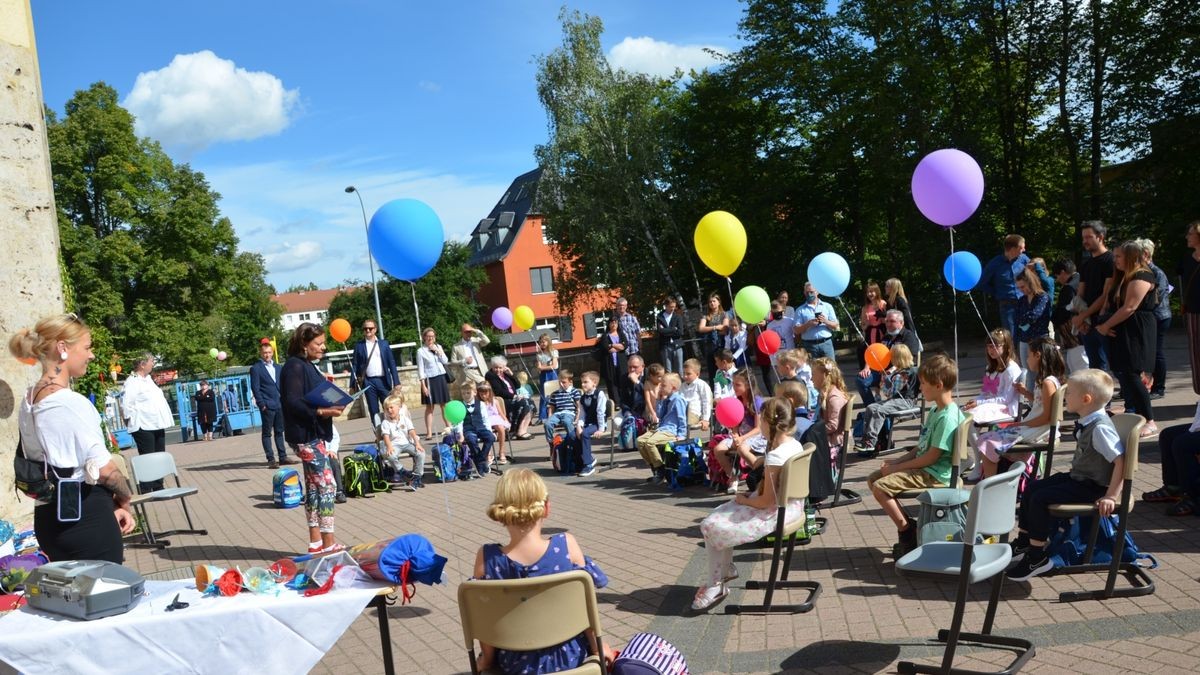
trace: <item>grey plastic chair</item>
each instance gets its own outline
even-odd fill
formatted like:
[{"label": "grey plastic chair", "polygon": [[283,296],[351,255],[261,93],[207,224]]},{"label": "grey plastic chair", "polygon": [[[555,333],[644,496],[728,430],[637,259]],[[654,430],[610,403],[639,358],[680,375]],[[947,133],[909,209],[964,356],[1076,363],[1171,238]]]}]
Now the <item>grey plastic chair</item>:
[{"label": "grey plastic chair", "polygon": [[[160,541],[157,537],[178,534],[191,534],[208,535],[207,529],[195,528],[186,504],[186,497],[197,494],[199,488],[182,486],[173,456],[168,452],[155,452],[132,456],[129,461],[135,484],[152,482],[162,480],[168,476],[174,476],[176,486],[136,495],[131,500],[131,506],[141,515],[144,525],[147,543],[152,546],[159,547],[166,545],[170,542]],[[148,517],[146,504],[179,499],[188,525],[188,529],[178,529],[155,533]]]},{"label": "grey plastic chair", "polygon": [[837,460],[838,473],[833,502],[828,506],[833,507],[861,503],[863,499],[858,492],[843,487],[847,455],[854,446],[854,439],[852,430],[854,415],[853,410],[855,404],[858,400],[858,394],[848,394],[848,401],[841,411],[840,424],[843,428],[842,441]]},{"label": "grey plastic chair", "polygon": [[[1049,477],[1053,472],[1053,457],[1059,441],[1060,429],[1063,419],[1065,394],[1068,385],[1064,383],[1056,391],[1050,402],[1050,417],[1052,425],[1051,434],[1046,443],[1018,443],[1008,450],[1009,454],[1024,453],[1034,453],[1035,457],[1039,453],[1045,452],[1044,468],[1041,474],[1042,479]],[[1033,475],[1037,475],[1036,469]]]},{"label": "grey plastic chair", "polygon": [[[986,479],[977,484],[971,492],[966,523],[961,542],[938,541],[926,543],[901,558],[895,566],[901,576],[957,577],[958,585],[951,628],[938,631],[937,641],[946,644],[941,667],[902,661],[897,668],[900,673],[974,673],[979,672],[951,667],[960,640],[981,646],[1018,652],[1016,658],[1001,674],[1015,673],[1035,654],[1033,642],[1023,639],[993,635],[991,631],[1006,569],[1011,560],[1011,549],[1008,543],[976,543],[977,538],[998,535],[1006,537],[1014,527],[1018,485],[1026,467],[1018,461],[1009,471]],[[969,585],[988,579],[994,579],[981,633],[961,632]]]}]

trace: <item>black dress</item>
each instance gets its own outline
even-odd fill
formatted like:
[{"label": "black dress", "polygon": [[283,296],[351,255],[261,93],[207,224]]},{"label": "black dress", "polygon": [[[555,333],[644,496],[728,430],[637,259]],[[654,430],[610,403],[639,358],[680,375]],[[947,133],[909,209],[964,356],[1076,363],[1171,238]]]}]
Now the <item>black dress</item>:
[{"label": "black dress", "polygon": [[598,338],[596,345],[596,358],[601,363],[602,375],[611,401],[619,400],[621,383],[627,378],[627,362],[628,358],[624,350],[615,352],[615,363],[613,356],[609,349],[614,343],[610,334],[606,333]]},{"label": "black dress", "polygon": [[[1133,280],[1147,282],[1152,285],[1140,304],[1130,317],[1115,327],[1109,357],[1110,368],[1115,372],[1140,373],[1144,372],[1148,373],[1154,371],[1156,351],[1157,323],[1153,312],[1157,301],[1155,274],[1146,270],[1134,274]],[[1115,312],[1123,303],[1124,295],[1120,288],[1116,288],[1110,297],[1110,307]]]},{"label": "black dress", "polygon": [[201,428],[202,432],[206,434],[211,432],[217,416],[217,411],[215,390],[211,388],[207,392],[201,391],[197,391],[194,398],[197,416],[197,420]]}]

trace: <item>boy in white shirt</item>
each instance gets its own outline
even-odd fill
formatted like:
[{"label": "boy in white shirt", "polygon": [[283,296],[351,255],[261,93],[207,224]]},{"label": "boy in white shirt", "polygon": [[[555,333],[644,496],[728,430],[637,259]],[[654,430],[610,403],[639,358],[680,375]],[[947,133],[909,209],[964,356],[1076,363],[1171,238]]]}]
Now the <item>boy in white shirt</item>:
[{"label": "boy in white shirt", "polygon": [[714,400],[718,401],[734,395],[733,386],[733,377],[737,370],[733,355],[728,349],[717,351],[714,358],[718,371],[713,378],[713,390]]},{"label": "boy in white shirt", "polygon": [[693,429],[708,430],[713,404],[713,393],[707,382],[700,378],[701,363],[696,359],[689,359],[683,363],[680,393],[687,404],[688,427]]},{"label": "boy in white shirt", "polygon": [[[382,421],[380,427],[383,445],[382,460],[393,468],[394,472],[392,483],[403,484],[410,478],[409,486],[413,489],[424,488],[422,477],[424,469],[425,453],[410,417],[402,394],[393,393],[384,402],[385,417]],[[413,470],[411,474],[401,467],[400,455],[407,455],[413,457]]]}]

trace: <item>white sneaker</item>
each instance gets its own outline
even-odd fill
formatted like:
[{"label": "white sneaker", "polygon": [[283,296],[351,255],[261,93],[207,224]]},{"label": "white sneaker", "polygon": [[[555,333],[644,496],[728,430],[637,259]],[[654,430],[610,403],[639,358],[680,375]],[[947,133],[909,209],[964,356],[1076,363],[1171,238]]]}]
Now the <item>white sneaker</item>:
[{"label": "white sneaker", "polygon": [[733,495],[737,494],[739,487],[739,480],[732,480],[726,490],[726,494]]}]

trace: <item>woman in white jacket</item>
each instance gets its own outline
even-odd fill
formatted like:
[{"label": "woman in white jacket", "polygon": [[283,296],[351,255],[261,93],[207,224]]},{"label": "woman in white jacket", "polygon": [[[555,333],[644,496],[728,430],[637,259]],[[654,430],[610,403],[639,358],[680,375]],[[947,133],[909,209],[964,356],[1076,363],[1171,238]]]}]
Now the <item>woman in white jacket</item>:
[{"label": "woman in white jacket", "polygon": [[[173,417],[165,397],[160,388],[152,380],[151,373],[156,362],[154,356],[148,352],[141,355],[135,364],[134,371],[126,380],[122,393],[122,409],[127,428],[136,443],[139,455],[165,451],[165,430],[173,425]],[[143,493],[163,488],[163,482],[159,480],[151,483],[139,483],[139,492]]]}]

